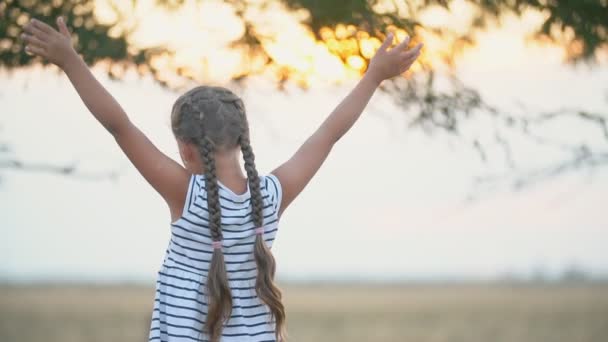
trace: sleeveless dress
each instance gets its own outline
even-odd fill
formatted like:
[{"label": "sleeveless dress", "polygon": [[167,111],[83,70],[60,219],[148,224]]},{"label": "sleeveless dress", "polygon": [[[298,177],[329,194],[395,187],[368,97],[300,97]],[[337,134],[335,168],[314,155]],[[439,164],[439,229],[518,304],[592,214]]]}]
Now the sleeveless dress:
[{"label": "sleeveless dress", "polygon": [[[171,224],[171,238],[157,279],[154,305],[148,341],[208,341],[209,337],[203,330],[207,309],[206,286],[209,264],[213,250],[208,217],[207,198],[204,175],[195,174],[191,176],[182,216]],[[274,322],[270,321],[271,316],[268,307],[258,298],[255,290],[256,268],[253,252],[255,237],[255,227],[251,213],[249,184],[244,194],[236,194],[218,181],[223,239],[223,251],[233,302],[231,318],[224,323],[221,341],[276,341]],[[272,247],[278,227],[278,213],[282,195],[281,187],[277,177],[270,174],[260,177],[260,188],[263,200],[264,236],[267,246]]]}]

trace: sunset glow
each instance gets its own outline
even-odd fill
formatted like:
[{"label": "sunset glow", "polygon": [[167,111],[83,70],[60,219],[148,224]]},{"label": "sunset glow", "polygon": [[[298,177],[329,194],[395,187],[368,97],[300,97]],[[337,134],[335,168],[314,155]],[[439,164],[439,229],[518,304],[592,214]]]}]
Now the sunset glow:
[{"label": "sunset glow", "polygon": [[[368,62],[381,44],[382,37],[374,37],[352,25],[338,24],[335,28],[323,27],[319,33],[321,40],[317,40],[314,34],[300,21],[305,17],[300,13],[290,12],[279,3],[272,3],[264,11],[252,6],[247,10],[246,17],[254,26],[257,34],[261,35],[261,53],[249,54],[240,49],[231,48],[229,44],[242,36],[244,29],[242,21],[231,6],[221,1],[185,1],[183,6],[170,10],[156,5],[154,1],[137,1],[133,8],[129,3],[104,0],[96,0],[96,13],[99,20],[106,23],[117,23],[112,30],[113,35],[129,32],[128,37],[133,49],[157,47],[165,48],[169,52],[156,55],[152,61],[152,67],[156,69],[162,80],[177,83],[182,77],[215,82],[225,82],[240,75],[264,74],[279,80],[289,79],[303,86],[321,82],[338,82],[358,77],[366,70]],[[459,37],[462,30],[472,18],[472,8],[463,1],[453,1],[449,11],[436,5],[419,14],[425,28],[417,27],[411,45],[423,41],[425,46],[419,60],[412,66],[411,71],[419,70],[423,65],[437,70],[450,70],[457,59],[461,63],[474,63],[483,66],[519,63],[526,49],[530,49],[526,39],[544,18],[542,13],[527,13],[521,18],[507,17],[500,27],[495,26],[472,37],[477,44],[468,43]],[[563,59],[564,51],[554,45],[537,45],[533,49],[557,60]],[[396,34],[393,46],[407,37],[407,31],[390,25],[388,29]],[[453,34],[439,34],[433,29],[449,29]],[[271,59],[270,64],[265,65],[265,56]]]}]

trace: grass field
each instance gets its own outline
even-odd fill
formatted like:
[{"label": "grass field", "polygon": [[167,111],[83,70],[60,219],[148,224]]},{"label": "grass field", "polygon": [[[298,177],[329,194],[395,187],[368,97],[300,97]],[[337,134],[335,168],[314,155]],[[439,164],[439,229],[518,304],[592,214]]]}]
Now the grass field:
[{"label": "grass field", "polygon": [[[608,342],[608,285],[559,287],[527,286],[338,286],[291,286],[283,286],[288,316],[288,329],[290,341],[405,341],[428,342],[458,341],[467,342],[533,342]],[[108,341],[119,342],[147,340],[147,332],[153,299],[153,288],[129,286],[33,286],[21,287],[4,285],[0,287],[0,342],[57,341]]]}]

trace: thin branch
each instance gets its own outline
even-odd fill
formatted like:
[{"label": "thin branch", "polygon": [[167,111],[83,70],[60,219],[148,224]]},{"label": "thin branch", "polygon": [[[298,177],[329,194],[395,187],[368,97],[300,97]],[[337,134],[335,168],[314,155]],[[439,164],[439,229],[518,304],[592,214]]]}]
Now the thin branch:
[{"label": "thin branch", "polygon": [[[455,75],[450,78],[452,89],[440,92],[434,88],[434,74],[430,70],[427,78],[398,79],[387,84],[384,90],[395,95],[395,102],[406,110],[406,115],[410,116],[408,128],[419,128],[429,134],[439,131],[460,137],[474,148],[482,162],[488,163],[493,154],[488,149],[494,145],[501,148],[505,159],[506,171],[499,174],[474,177],[474,188],[496,189],[500,184],[508,184],[515,190],[520,190],[533,184],[584,168],[594,168],[608,165],[608,150],[592,149],[581,142],[570,143],[546,137],[535,132],[532,128],[541,126],[559,118],[571,116],[598,126],[604,138],[608,143],[608,128],[606,116],[599,113],[593,113],[580,109],[568,108],[532,115],[533,111],[520,104],[522,114],[515,115],[488,104],[483,100],[478,92],[465,86]],[[535,145],[542,145],[563,152],[564,156],[557,161],[531,170],[518,168],[514,157],[518,155],[504,135],[506,130],[515,131]],[[460,129],[468,120],[488,115],[494,118],[494,132],[492,141],[483,141],[476,137],[470,137],[460,133]],[[469,199],[475,197],[469,193]]]},{"label": "thin branch", "polygon": [[28,163],[13,159],[8,159],[4,160],[0,160],[0,169],[10,169],[14,170],[35,172],[56,174],[90,180],[99,180],[108,179],[114,181],[118,180],[118,172],[85,172],[78,169],[76,163],[64,166],[53,165],[44,163]]},{"label": "thin branch", "polygon": [[515,190],[521,190],[532,185],[540,182],[563,174],[567,172],[579,170],[584,168],[593,169],[604,166],[608,166],[608,151],[606,152],[592,154],[585,146],[581,146],[577,155],[568,159],[557,161],[551,165],[538,168],[525,172],[516,173],[510,172],[506,174],[498,174],[475,177],[474,182],[475,187],[488,186],[492,187],[502,181],[509,181]]},{"label": "thin branch", "polygon": [[594,122],[599,125],[606,140],[608,140],[608,125],[606,117],[600,114],[587,112],[579,109],[573,108],[566,108],[558,110],[544,113],[537,116],[531,118],[527,118],[526,121],[529,123],[542,123],[559,117],[568,116],[577,116],[585,120]]}]

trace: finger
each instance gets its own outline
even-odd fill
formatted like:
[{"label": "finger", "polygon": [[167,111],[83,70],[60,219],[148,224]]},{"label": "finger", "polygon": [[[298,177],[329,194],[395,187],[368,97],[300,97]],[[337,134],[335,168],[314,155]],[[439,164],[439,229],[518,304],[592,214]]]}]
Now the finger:
[{"label": "finger", "polygon": [[46,57],[46,52],[44,48],[38,46],[32,45],[28,45],[25,47],[25,51],[31,54],[37,55],[39,56]]},{"label": "finger", "polygon": [[423,45],[423,43],[419,43],[419,44],[403,53],[402,56],[403,58],[407,59],[416,54],[420,53],[420,51]]},{"label": "finger", "polygon": [[385,50],[390,46],[393,41],[393,33],[391,32],[389,32],[387,36],[381,45],[379,49],[380,50],[384,51]]},{"label": "finger", "polygon": [[395,50],[399,51],[404,50],[406,49],[410,41],[410,37],[408,35],[404,40],[395,47]]},{"label": "finger", "polygon": [[24,31],[32,35],[41,40],[45,40],[48,36],[48,34],[35,26],[34,26],[32,22],[30,22],[24,27]]},{"label": "finger", "polygon": [[62,17],[58,17],[56,21],[59,29],[59,32],[66,37],[70,38],[70,33]]},{"label": "finger", "polygon": [[419,55],[420,54],[418,54],[407,60],[402,64],[401,65],[400,70],[401,68],[401,73],[402,73],[409,69],[411,66],[417,59]]},{"label": "finger", "polygon": [[23,33],[21,36],[21,37],[27,44],[37,46],[44,48],[45,48],[47,44],[43,41],[37,38],[36,36]]},{"label": "finger", "polygon": [[401,65],[406,65],[410,64],[411,65],[420,55],[420,51],[418,51],[418,52],[403,60],[402,59]]},{"label": "finger", "polygon": [[35,19],[32,19],[32,22],[34,26],[35,27],[47,33],[47,34],[51,34],[54,32],[56,32],[52,27],[45,23]]}]

